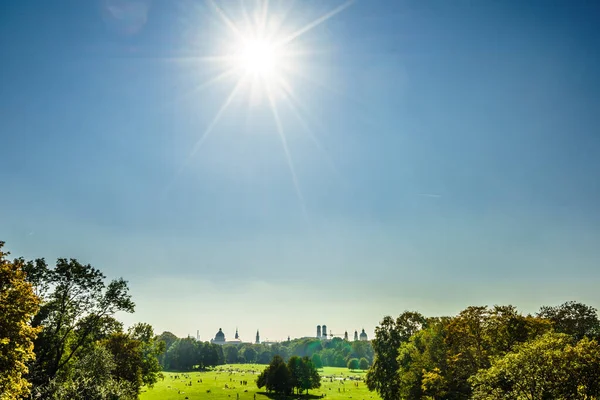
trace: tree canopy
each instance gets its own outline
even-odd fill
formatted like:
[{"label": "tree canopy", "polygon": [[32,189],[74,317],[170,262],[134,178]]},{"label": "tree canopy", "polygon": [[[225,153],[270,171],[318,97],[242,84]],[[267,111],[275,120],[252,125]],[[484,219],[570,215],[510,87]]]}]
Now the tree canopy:
[{"label": "tree canopy", "polygon": [[40,329],[30,326],[30,320],[38,310],[39,298],[34,294],[32,285],[26,279],[23,260],[18,259],[11,262],[6,258],[9,254],[2,251],[5,242],[0,242],[0,399],[11,399],[28,395],[30,388],[30,384],[25,378],[28,372],[27,363],[34,359],[33,342]]}]

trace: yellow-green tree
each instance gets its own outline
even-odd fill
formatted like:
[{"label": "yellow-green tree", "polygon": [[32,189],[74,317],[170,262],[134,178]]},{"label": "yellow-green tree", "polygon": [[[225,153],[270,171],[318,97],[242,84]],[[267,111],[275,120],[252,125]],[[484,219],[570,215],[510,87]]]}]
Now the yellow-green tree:
[{"label": "yellow-green tree", "polygon": [[0,241],[0,400],[9,399],[17,399],[29,395],[30,385],[24,376],[28,373],[27,362],[35,358],[33,350],[33,341],[36,337],[38,329],[31,327],[30,322],[32,317],[38,310],[39,299],[34,293],[31,285],[26,280],[26,275],[23,269],[24,264],[23,260],[10,261],[6,257],[10,254],[2,251],[5,242]]}]

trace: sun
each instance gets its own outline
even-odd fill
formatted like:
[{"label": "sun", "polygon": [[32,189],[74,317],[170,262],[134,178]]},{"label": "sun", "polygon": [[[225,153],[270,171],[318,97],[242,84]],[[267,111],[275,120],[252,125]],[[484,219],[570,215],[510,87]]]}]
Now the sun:
[{"label": "sun", "polygon": [[[321,53],[314,47],[317,42],[303,39],[306,34],[349,7],[356,0],[336,0],[338,6],[314,19],[307,21],[303,24],[293,16],[292,7],[286,6],[293,2],[273,2],[269,0],[242,0],[235,2],[224,0],[206,0],[209,9],[214,12],[207,22],[207,27],[216,27],[216,30],[208,30],[201,36],[220,38],[211,42],[213,50],[212,54],[195,56],[191,59],[205,67],[210,62],[214,75],[193,89],[194,94],[216,83],[230,84],[231,89],[204,130],[199,136],[177,174],[179,175],[213,132],[228,109],[242,96],[247,98],[248,114],[251,107],[266,107],[270,108],[274,124],[273,130],[280,139],[282,148],[299,202],[306,216],[306,209],[282,121],[283,117],[279,110],[282,105],[296,116],[297,120],[318,149],[324,152],[322,147],[302,116],[302,111],[307,109],[294,89],[294,78],[300,78],[306,83],[320,83],[307,70],[307,58]],[[198,47],[204,52],[212,47],[203,45]],[[255,7],[248,7],[250,2]]]},{"label": "sun", "polygon": [[257,75],[265,78],[270,75],[277,74],[280,67],[282,55],[275,45],[275,44],[265,39],[247,39],[242,41],[236,62],[241,69],[248,74]]}]

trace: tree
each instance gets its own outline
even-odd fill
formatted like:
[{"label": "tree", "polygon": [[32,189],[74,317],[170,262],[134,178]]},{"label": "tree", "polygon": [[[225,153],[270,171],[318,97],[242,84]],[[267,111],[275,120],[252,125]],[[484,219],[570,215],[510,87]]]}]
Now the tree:
[{"label": "tree", "polygon": [[157,340],[164,343],[164,348],[161,354],[158,355],[158,359],[160,364],[162,368],[166,368],[166,361],[165,363],[166,354],[171,345],[178,339],[172,332],[165,331],[159,335],[158,334]]},{"label": "tree", "polygon": [[165,345],[164,342],[160,341],[155,337],[153,329],[151,325],[146,323],[137,323],[130,328],[128,332],[128,336],[130,340],[139,342],[139,351],[141,355],[140,359],[141,361],[137,366],[141,373],[142,385],[151,387],[157,382],[160,375],[161,367],[157,357],[164,352]]},{"label": "tree", "polygon": [[113,372],[116,366],[110,352],[103,346],[96,344],[91,346],[74,358],[72,368],[62,370],[53,379],[43,386],[38,386],[34,389],[33,398],[72,400],[84,399],[89,400],[111,400],[115,399],[130,400],[137,399],[137,392],[130,382],[114,377]]},{"label": "tree", "polygon": [[[172,344],[167,352],[165,359],[165,363],[168,369],[180,371],[190,371],[197,365],[219,365],[219,356],[216,349],[212,346],[221,346],[211,344],[208,348],[204,349],[194,338],[180,338]],[[201,353],[202,350],[204,354]]]},{"label": "tree", "polygon": [[272,391],[279,394],[287,394],[291,393],[293,387],[291,383],[291,375],[289,370],[282,357],[276,354],[267,368],[261,373],[257,379],[257,384],[258,388],[266,387],[267,391],[271,392]]},{"label": "tree", "polygon": [[34,350],[37,357],[32,369],[33,383],[42,384],[49,382],[75,358],[81,350],[90,345],[92,339],[105,319],[120,311],[133,312],[134,305],[128,292],[127,282],[122,279],[113,280],[107,286],[104,281],[106,277],[97,269],[89,265],[84,265],[73,259],[59,258],[54,268],[49,268],[42,258],[26,264],[28,277],[39,293],[42,301],[39,313],[33,318],[32,326],[44,326],[35,342]]},{"label": "tree", "polygon": [[314,366],[319,369],[322,368],[323,368],[323,363],[320,354],[316,353],[315,352],[311,358],[311,360]]},{"label": "tree", "polygon": [[482,369],[470,379],[473,389],[473,400],[489,400],[501,398],[516,399],[592,399],[600,397],[600,345],[596,341],[585,338],[575,344],[573,338],[565,334],[550,332],[531,341],[515,346],[514,350],[495,360],[489,369]]},{"label": "tree", "polygon": [[445,343],[448,318],[430,318],[426,328],[414,334],[409,341],[400,346],[398,360],[399,368],[400,392],[401,398],[412,399],[430,398],[435,400],[453,398],[448,389],[448,382],[447,375],[448,369],[446,359],[448,349]]},{"label": "tree", "polygon": [[26,279],[23,260],[8,261],[5,257],[9,254],[2,251],[5,242],[0,242],[0,399],[13,399],[28,395],[30,390],[30,383],[24,378],[28,371],[26,363],[34,359],[33,342],[39,330],[31,327],[29,323],[33,315],[38,311],[39,299],[34,293],[32,286]]},{"label": "tree", "polygon": [[287,366],[290,373],[290,385],[292,389],[296,388],[299,394],[302,386],[302,381],[304,377],[303,376],[304,372],[301,358],[297,356],[292,356],[289,360]]},{"label": "tree", "polygon": [[353,358],[349,360],[347,364],[347,368],[351,370],[355,370],[359,368],[359,360],[355,358]]},{"label": "tree", "polygon": [[242,356],[244,359],[246,363],[255,363],[257,360],[258,355],[256,350],[251,347],[245,347],[242,352]]},{"label": "tree", "polygon": [[318,372],[316,367],[308,357],[302,357],[302,368],[301,391],[306,389],[307,393],[311,389],[318,389],[321,385],[321,378]]},{"label": "tree", "polygon": [[560,333],[564,333],[572,336],[576,340],[580,340],[585,337],[598,337],[600,334],[600,322],[595,308],[574,301],[570,301],[555,307],[543,306],[537,316],[549,320],[552,324],[555,331]]},{"label": "tree", "polygon": [[360,359],[359,364],[359,369],[363,370],[367,370],[369,367],[369,363],[367,359],[363,357],[363,358]]},{"label": "tree", "polygon": [[233,345],[234,346],[227,346],[224,348],[225,362],[228,364],[233,364],[238,362],[238,351],[237,346]]},{"label": "tree", "polygon": [[398,361],[399,349],[401,344],[407,342],[413,334],[417,332],[425,326],[426,320],[420,313],[407,311],[402,314],[395,320],[387,315],[375,331],[375,337],[372,342],[375,358],[371,367],[367,373],[366,382],[369,389],[377,391],[383,400],[395,400],[399,398],[400,390],[400,383],[398,373],[399,368]]},{"label": "tree", "polygon": [[268,363],[272,360],[273,354],[268,350],[264,350],[266,351],[261,352],[258,358],[257,362],[260,364],[270,364]]}]

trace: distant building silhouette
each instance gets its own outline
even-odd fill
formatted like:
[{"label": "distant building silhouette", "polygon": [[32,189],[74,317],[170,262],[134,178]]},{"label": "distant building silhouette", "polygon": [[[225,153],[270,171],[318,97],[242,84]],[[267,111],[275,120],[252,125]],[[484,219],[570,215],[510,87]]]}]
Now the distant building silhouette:
[{"label": "distant building silhouette", "polygon": [[347,341],[348,341],[348,333],[349,332],[345,331],[344,336],[344,340]]},{"label": "distant building silhouette", "polygon": [[259,329],[258,331],[257,329],[256,335],[256,339],[255,343],[258,344],[260,343]]},{"label": "distant building silhouette", "polygon": [[317,325],[317,338],[320,339],[321,339],[321,325]]},{"label": "distant building silhouette", "polygon": [[363,328],[361,333],[360,336],[360,341],[368,341],[368,338],[366,333],[365,332],[364,328]]},{"label": "distant building silhouette", "polygon": [[358,341],[359,340],[358,333],[355,329],[354,336],[354,341]]},{"label": "distant building silhouette", "polygon": [[321,338],[326,340],[328,336],[327,335],[327,327],[326,325],[322,325],[322,334]]}]

